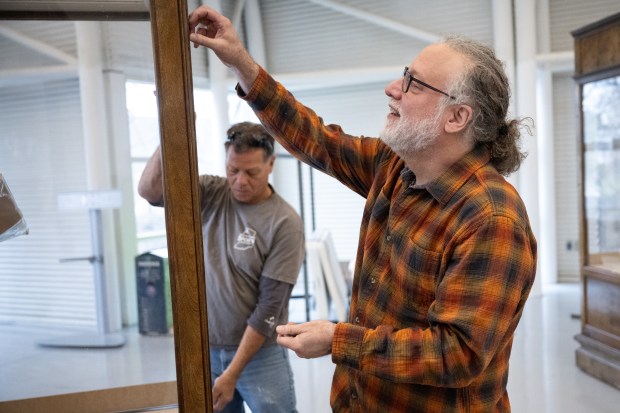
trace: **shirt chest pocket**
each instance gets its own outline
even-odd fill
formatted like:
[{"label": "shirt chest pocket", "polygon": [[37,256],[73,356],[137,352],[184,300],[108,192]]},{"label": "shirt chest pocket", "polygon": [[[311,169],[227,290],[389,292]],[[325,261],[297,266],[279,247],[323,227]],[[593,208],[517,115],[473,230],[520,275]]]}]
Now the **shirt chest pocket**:
[{"label": "shirt chest pocket", "polygon": [[428,250],[421,247],[411,240],[407,240],[407,245],[402,246],[396,250],[392,262],[397,264],[392,268],[396,281],[395,289],[405,295],[403,302],[406,307],[405,311],[409,316],[418,320],[425,319],[428,309],[435,298],[436,282],[439,276],[441,257],[440,253]]}]

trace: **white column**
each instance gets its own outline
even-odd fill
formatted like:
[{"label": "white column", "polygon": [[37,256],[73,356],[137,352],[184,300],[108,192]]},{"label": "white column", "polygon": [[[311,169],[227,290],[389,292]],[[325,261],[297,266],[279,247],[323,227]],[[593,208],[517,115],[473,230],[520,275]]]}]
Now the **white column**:
[{"label": "white column", "polygon": [[76,31],[82,114],[83,133],[85,148],[88,190],[110,189],[110,166],[106,110],[105,105],[105,92],[103,76],[103,45],[101,39],[101,22],[80,21],[75,23]]},{"label": "white column", "polygon": [[[514,45],[515,41],[514,36],[512,0],[496,0],[492,2],[493,10],[494,49],[497,57],[505,63],[505,70],[512,89],[514,89],[515,83],[515,50]],[[510,99],[510,104],[511,110],[514,110],[514,94]]]},{"label": "white column", "polygon": [[537,129],[539,156],[539,188],[540,210],[540,227],[539,244],[540,258],[539,262],[542,287],[547,284],[556,283],[558,270],[557,261],[557,248],[555,186],[554,176],[555,172],[555,164],[553,130],[553,102],[552,73],[547,69],[543,67],[538,70],[537,81]]},{"label": "white column", "polygon": [[137,243],[134,201],[134,191],[132,179],[132,169],[129,124],[126,103],[126,78],[125,73],[108,71],[104,73],[105,87],[107,97],[106,104],[108,119],[109,141],[112,145],[111,182],[113,187],[121,191],[123,200],[122,208],[114,211],[114,227],[117,238],[113,245],[106,245],[107,248],[115,249],[118,257],[118,264],[116,268],[110,269],[110,273],[117,272],[120,289],[120,307],[123,325],[134,325],[138,322],[135,259],[137,252]]},{"label": "white column", "polygon": [[[77,43],[78,61],[82,115],[83,135],[85,151],[87,183],[88,190],[105,190],[111,188],[111,170],[109,137],[107,124],[108,119],[105,101],[106,94],[104,85],[103,68],[103,49],[101,23],[92,21],[80,21],[75,23]],[[102,230],[104,238],[104,263],[108,273],[104,278],[107,304],[108,331],[114,331],[121,328],[121,319],[119,303],[117,271],[118,265],[117,255],[114,248],[109,248],[114,242],[115,237],[114,224],[111,211],[103,211],[102,218]]]},{"label": "white column", "polygon": [[[537,111],[536,115],[539,157],[538,169],[539,175],[540,223],[539,249],[541,253],[539,262],[542,288],[547,284],[556,283],[558,278],[557,251],[557,243],[555,187],[555,166],[553,116],[553,79],[552,72],[548,66],[539,63],[537,70]],[[538,53],[547,53],[551,51],[549,5],[547,0],[537,1],[537,9],[538,45],[537,49]]]},{"label": "white column", "polygon": [[[497,56],[505,65],[505,71],[508,78],[512,93],[510,98],[509,117],[514,117],[515,111],[515,102],[514,91],[516,90],[515,83],[515,45],[513,18],[513,9],[511,0],[496,0],[492,1],[493,15],[494,48]],[[513,174],[506,179],[514,186],[518,188],[518,183],[517,174]]]},{"label": "white column", "polygon": [[[223,145],[227,130],[230,126],[230,122],[228,114],[229,110],[228,97],[229,90],[228,79],[228,69],[219,59],[210,48],[208,51],[208,72],[210,88],[213,94],[215,112],[215,124],[213,130],[217,137],[214,141],[218,142],[215,149],[223,154]],[[207,0],[202,3],[216,10],[221,12],[221,4],[220,0]],[[225,161],[223,157],[216,157],[218,164],[216,168],[224,173],[225,169],[224,165]]]},{"label": "white column", "polygon": [[[516,47],[516,87],[515,94],[516,116],[521,117],[531,117],[536,122],[536,28],[536,7],[535,0],[521,0],[515,3],[515,36],[517,40]],[[548,252],[540,247],[541,236],[539,216],[540,212],[539,192],[538,153],[537,132],[534,128],[531,136],[524,132],[522,139],[523,149],[529,154],[518,173],[518,190],[525,203],[534,233],[539,243],[538,255],[540,264],[540,256]],[[532,294],[537,295],[542,293],[541,269],[539,264],[537,274]]]},{"label": "white column", "polygon": [[248,34],[248,50],[258,64],[267,70],[268,70],[266,66],[267,62],[262,21],[259,5],[257,0],[246,0],[245,11],[244,15],[246,24],[246,30]]}]

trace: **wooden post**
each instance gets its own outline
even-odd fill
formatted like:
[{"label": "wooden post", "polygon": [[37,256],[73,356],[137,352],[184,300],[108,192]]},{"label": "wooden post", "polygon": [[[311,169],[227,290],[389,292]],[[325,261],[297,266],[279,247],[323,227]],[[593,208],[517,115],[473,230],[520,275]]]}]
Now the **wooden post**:
[{"label": "wooden post", "polygon": [[199,211],[199,193],[195,130],[188,23],[188,8],[185,0],[150,0],[151,21],[160,122],[166,225],[170,269],[179,408],[181,412],[212,412],[206,299],[201,222]]}]

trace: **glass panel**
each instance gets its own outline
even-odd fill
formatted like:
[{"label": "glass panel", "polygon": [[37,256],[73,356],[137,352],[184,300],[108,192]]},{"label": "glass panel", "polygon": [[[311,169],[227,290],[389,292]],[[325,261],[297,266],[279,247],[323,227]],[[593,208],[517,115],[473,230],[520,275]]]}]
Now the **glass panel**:
[{"label": "glass panel", "polygon": [[586,228],[588,244],[588,264],[600,266],[620,273],[620,104],[620,76],[584,84],[583,91],[584,151]]},{"label": "glass panel", "polygon": [[[128,99],[128,82],[154,84],[154,72],[150,22],[2,21],[0,72],[0,169],[29,227],[29,233],[0,243],[0,403],[12,400],[175,381],[176,372],[166,276],[166,251],[158,250],[155,257],[139,255],[155,248],[147,243],[139,246],[137,234],[154,228],[165,242],[164,210],[142,208],[145,202],[136,196],[137,181],[152,149],[145,151],[143,142],[159,142],[155,101],[149,103],[151,123],[136,128],[135,106]],[[173,392],[163,404],[173,403],[177,395]]]}]

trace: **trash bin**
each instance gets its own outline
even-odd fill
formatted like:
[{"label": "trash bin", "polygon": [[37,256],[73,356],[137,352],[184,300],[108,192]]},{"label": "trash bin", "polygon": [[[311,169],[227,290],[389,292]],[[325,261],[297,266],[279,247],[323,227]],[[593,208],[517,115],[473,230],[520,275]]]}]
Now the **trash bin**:
[{"label": "trash bin", "polygon": [[168,264],[167,249],[148,252],[138,255],[135,259],[136,268],[137,284],[139,327],[139,333],[146,335],[160,335],[172,333],[172,313],[169,268]]}]

